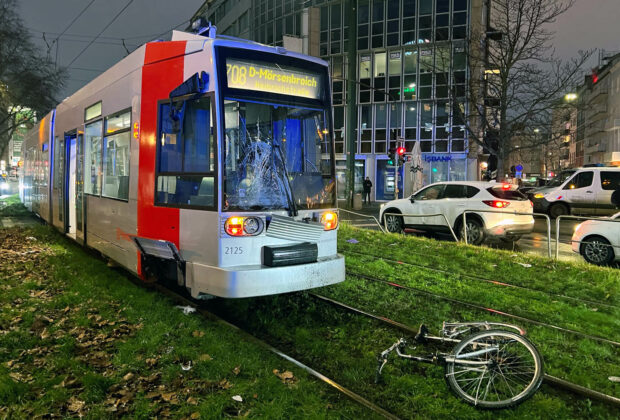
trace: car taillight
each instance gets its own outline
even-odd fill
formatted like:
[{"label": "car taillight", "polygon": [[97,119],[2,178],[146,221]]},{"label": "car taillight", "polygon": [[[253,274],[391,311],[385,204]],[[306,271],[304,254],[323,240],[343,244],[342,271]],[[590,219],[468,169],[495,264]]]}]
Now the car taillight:
[{"label": "car taillight", "polygon": [[324,230],[332,230],[336,228],[338,224],[338,217],[337,213],[329,211],[330,212],[326,212],[321,215],[320,221],[324,226]]},{"label": "car taillight", "polygon": [[228,235],[233,236],[250,236],[257,235],[261,232],[263,227],[263,223],[260,218],[254,217],[246,217],[234,216],[227,219],[225,223],[225,230]]},{"label": "car taillight", "polygon": [[491,207],[496,208],[505,208],[509,206],[510,204],[509,202],[500,200],[483,200],[483,203]]}]

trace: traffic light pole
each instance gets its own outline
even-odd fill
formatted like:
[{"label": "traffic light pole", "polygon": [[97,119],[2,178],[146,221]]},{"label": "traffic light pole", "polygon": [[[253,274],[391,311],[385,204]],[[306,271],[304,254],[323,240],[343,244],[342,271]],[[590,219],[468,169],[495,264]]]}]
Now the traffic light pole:
[{"label": "traffic light pole", "polygon": [[351,208],[353,208],[353,204],[355,189],[355,164],[356,144],[355,128],[357,125],[357,103],[356,99],[357,61],[357,19],[356,0],[347,0],[345,7],[348,18],[348,30],[347,73],[346,77],[347,81],[346,105],[346,125],[345,136],[347,147],[347,199]]}]

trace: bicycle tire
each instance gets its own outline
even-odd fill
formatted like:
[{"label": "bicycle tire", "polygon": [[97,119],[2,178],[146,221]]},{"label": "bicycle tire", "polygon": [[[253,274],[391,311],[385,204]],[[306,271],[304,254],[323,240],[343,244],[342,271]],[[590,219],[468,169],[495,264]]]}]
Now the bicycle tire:
[{"label": "bicycle tire", "polygon": [[[534,395],[542,383],[544,372],[542,357],[534,345],[522,335],[504,330],[487,330],[469,336],[456,345],[445,364],[445,378],[448,385],[457,396],[466,402],[477,407],[487,409],[500,409],[516,406]],[[473,355],[475,351],[479,352],[483,347],[490,345],[499,345],[499,351]],[[483,365],[465,365],[466,360],[471,362],[484,363]],[[470,353],[471,357],[462,357]],[[464,362],[458,363],[459,358]],[[461,368],[455,371],[455,367]]]}]

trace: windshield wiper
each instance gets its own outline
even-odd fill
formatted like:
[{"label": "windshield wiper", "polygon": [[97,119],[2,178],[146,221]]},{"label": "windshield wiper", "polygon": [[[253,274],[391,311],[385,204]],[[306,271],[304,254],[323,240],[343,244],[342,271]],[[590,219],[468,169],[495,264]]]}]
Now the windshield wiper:
[{"label": "windshield wiper", "polygon": [[298,211],[295,204],[295,199],[290,181],[286,167],[286,164],[281,150],[279,144],[276,143],[275,138],[273,141],[273,147],[277,149],[282,165],[284,177],[288,186],[288,191],[286,191],[286,196],[289,206],[288,210],[289,216],[293,217],[298,215]]}]

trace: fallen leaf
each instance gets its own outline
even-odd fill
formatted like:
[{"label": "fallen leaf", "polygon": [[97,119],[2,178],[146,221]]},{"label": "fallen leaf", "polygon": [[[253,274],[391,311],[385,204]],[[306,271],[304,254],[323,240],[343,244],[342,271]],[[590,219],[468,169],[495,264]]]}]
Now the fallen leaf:
[{"label": "fallen leaf", "polygon": [[240,366],[236,366],[233,370],[232,372],[237,376],[238,374],[239,376],[240,370],[241,372]]},{"label": "fallen leaf", "polygon": [[198,402],[195,398],[190,396],[186,401],[188,404],[195,405],[199,404],[198,403]]},{"label": "fallen leaf", "polygon": [[190,415],[190,419],[195,420],[200,418],[200,414],[199,412],[195,412]]},{"label": "fallen leaf", "polygon": [[68,410],[72,412],[78,412],[84,407],[85,403],[85,402],[80,400],[73,396],[69,399],[68,404]]},{"label": "fallen leaf", "polygon": [[210,361],[214,359],[208,354],[203,354],[199,356],[199,360],[202,361]]},{"label": "fallen leaf", "polygon": [[242,397],[240,395],[236,395],[231,398],[236,401],[241,402],[243,401]]},{"label": "fallen leaf", "polygon": [[157,359],[155,358],[147,358],[145,361],[146,364],[150,367],[152,367],[156,365],[157,363]]},{"label": "fallen leaf", "polygon": [[298,381],[297,380],[292,372],[287,370],[288,371],[281,372],[277,369],[274,369],[273,372],[275,375],[281,379],[283,383],[288,384],[293,384]]},{"label": "fallen leaf", "polygon": [[123,380],[126,381],[127,381],[131,380],[134,376],[135,375],[131,372],[127,373],[124,377],[123,375]]},{"label": "fallen leaf", "polygon": [[195,330],[197,331],[193,331],[192,335],[195,337],[202,337],[204,336],[204,332],[202,331]]}]

